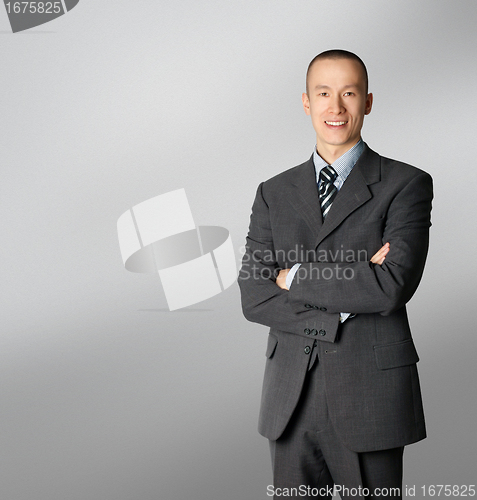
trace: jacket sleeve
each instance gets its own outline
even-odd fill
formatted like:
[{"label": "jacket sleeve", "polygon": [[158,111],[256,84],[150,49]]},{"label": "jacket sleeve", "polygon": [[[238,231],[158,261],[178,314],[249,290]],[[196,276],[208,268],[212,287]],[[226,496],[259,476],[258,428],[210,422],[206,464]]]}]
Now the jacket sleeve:
[{"label": "jacket sleeve", "polygon": [[[390,242],[390,250],[381,266],[367,262],[335,263],[331,264],[323,262],[302,263],[288,294],[288,303],[295,313],[306,310],[306,305],[318,303],[330,312],[349,311],[356,313],[378,313],[382,315],[388,315],[405,305],[410,299],[416,290],[422,275],[428,250],[431,204],[433,193],[431,176],[422,171],[406,184],[394,197],[390,203],[386,217],[383,235],[383,243]],[[324,279],[322,271],[327,267],[333,271],[324,274],[331,279]]]},{"label": "jacket sleeve", "polygon": [[246,319],[286,332],[306,337],[315,337],[319,331],[327,331],[326,340],[333,343],[339,323],[339,312],[332,314],[326,312],[318,306],[304,308],[291,306],[289,292],[278,287],[275,282],[276,277],[280,269],[275,258],[275,251],[269,213],[269,208],[263,197],[263,182],[258,188],[252,211],[248,236],[247,237],[246,248],[238,278],[241,295],[243,312]]}]

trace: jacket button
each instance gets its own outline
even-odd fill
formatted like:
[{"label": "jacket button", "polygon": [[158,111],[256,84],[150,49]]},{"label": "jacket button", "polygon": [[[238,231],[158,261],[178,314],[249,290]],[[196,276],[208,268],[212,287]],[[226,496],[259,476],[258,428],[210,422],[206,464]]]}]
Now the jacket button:
[{"label": "jacket button", "polygon": [[323,311],[327,311],[327,308],[325,307],[320,307],[320,310]]},{"label": "jacket button", "polygon": [[311,332],[312,335],[316,336],[318,332],[317,331],[316,329],[312,329]]},{"label": "jacket button", "polygon": [[308,346],[307,345],[304,349],[304,353],[307,354],[309,354],[311,350],[312,349]]},{"label": "jacket button", "polygon": [[305,309],[306,308],[310,308],[308,309],[313,308],[313,306],[309,304],[304,304]]},{"label": "jacket button", "polygon": [[319,333],[321,336],[325,336],[326,335],[326,331],[322,329],[320,331],[319,329]]},{"label": "jacket button", "polygon": [[309,328],[305,328],[304,331],[304,332],[306,335],[310,335],[311,331]]}]

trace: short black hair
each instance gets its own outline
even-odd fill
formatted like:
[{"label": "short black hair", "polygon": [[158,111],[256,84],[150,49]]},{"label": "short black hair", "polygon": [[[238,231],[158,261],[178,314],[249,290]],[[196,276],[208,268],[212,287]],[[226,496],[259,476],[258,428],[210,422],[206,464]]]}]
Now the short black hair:
[{"label": "short black hair", "polygon": [[364,78],[365,84],[366,96],[368,92],[368,75],[366,67],[363,61],[355,54],[351,52],[345,50],[339,49],[331,49],[323,52],[314,57],[310,63],[307,70],[306,77],[306,91],[308,95],[308,76],[311,68],[316,61],[326,59],[348,59],[353,60],[359,63],[363,71]]}]

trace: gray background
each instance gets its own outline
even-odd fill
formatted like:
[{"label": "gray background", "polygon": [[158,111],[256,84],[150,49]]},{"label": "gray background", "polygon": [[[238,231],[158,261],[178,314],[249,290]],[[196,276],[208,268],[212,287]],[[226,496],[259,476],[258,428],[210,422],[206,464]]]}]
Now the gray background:
[{"label": "gray background", "polygon": [[475,483],[476,443],[475,293],[476,79],[475,49],[477,4],[473,1],[420,0],[312,1],[146,1],[82,2],[74,10],[50,23],[23,33],[11,34],[6,13],[0,11],[1,75],[1,182],[0,495],[7,500],[216,500],[264,500],[271,477],[267,442],[256,431],[267,328],[249,323],[242,317],[237,284],[220,295],[181,312],[168,313],[158,276],[127,273],[121,262],[116,232],[116,219],[131,206],[162,193],[185,187],[197,224],[228,227],[238,254],[244,242],[251,206],[258,183],[309,158],[315,142],[314,131],[300,104],[307,64],[319,51],[339,47],[359,53],[368,66],[375,107],[364,123],[363,138],[377,152],[418,166],[434,175],[435,187],[431,248],[423,282],[408,308],[418,352],[429,439],[405,449],[405,485],[421,485]]}]

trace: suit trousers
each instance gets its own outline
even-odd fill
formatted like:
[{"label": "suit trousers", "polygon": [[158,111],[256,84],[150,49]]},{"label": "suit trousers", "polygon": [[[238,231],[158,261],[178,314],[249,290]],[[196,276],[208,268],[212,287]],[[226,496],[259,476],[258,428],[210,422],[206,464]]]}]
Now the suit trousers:
[{"label": "suit trousers", "polygon": [[310,357],[316,361],[308,371],[298,404],[283,434],[275,441],[270,441],[275,498],[281,498],[285,495],[289,498],[332,498],[331,492],[334,484],[342,500],[363,500],[377,495],[401,500],[403,451],[404,447],[368,452],[355,452],[346,448],[335,431],[328,413],[326,397],[326,387],[323,374],[323,367],[319,360],[323,345],[319,342],[313,347],[318,350],[318,356]]}]

